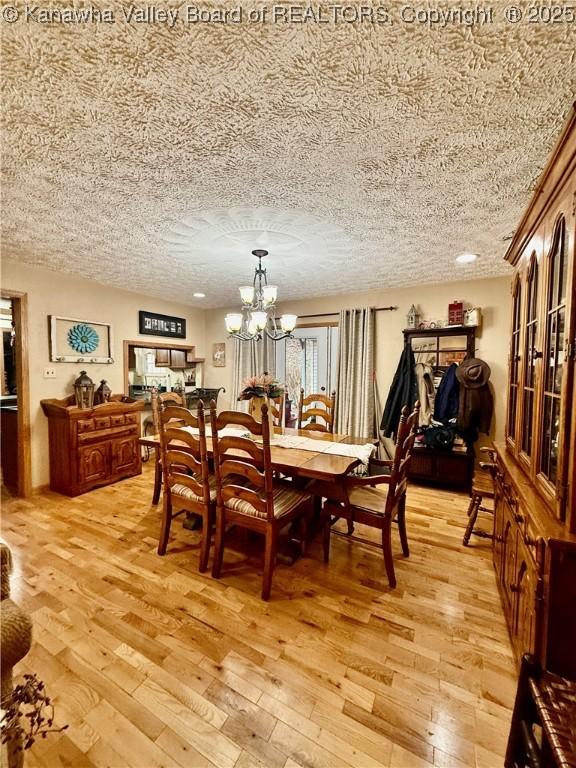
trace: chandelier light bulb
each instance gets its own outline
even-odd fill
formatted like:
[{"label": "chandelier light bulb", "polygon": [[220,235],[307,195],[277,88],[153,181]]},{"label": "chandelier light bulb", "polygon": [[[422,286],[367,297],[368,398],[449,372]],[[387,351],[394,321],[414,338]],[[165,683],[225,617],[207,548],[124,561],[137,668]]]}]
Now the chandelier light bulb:
[{"label": "chandelier light bulb", "polygon": [[240,286],[239,289],[241,300],[244,305],[252,305],[254,300],[254,295],[255,291],[253,286]]},{"label": "chandelier light bulb", "polygon": [[263,311],[257,311],[251,313],[251,320],[254,325],[258,331],[262,331],[266,327],[268,319],[267,313]]},{"label": "chandelier light bulb", "polygon": [[226,315],[225,320],[226,328],[229,333],[234,333],[240,331],[242,326],[242,315],[240,314],[233,313]]},{"label": "chandelier light bulb", "polygon": [[291,314],[284,314],[280,319],[280,324],[283,331],[287,333],[291,333],[294,329],[296,325],[297,321],[297,315]]},{"label": "chandelier light bulb", "polygon": [[262,297],[264,306],[268,307],[272,305],[276,302],[277,296],[277,285],[264,285],[262,291]]}]

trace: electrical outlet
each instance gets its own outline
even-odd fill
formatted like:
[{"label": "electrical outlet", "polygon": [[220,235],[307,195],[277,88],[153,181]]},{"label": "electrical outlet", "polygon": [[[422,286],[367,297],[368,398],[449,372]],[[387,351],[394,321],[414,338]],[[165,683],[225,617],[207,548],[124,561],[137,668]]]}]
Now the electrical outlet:
[{"label": "electrical outlet", "polygon": [[52,378],[56,378],[56,369],[53,367],[45,367],[44,369],[43,378],[47,379]]}]

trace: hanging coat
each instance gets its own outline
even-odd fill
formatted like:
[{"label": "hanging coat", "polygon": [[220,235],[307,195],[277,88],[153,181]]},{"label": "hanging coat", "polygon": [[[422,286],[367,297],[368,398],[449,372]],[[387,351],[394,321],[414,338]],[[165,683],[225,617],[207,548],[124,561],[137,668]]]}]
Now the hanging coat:
[{"label": "hanging coat", "polygon": [[381,423],[381,429],[385,437],[391,437],[395,436],[403,406],[407,405],[412,410],[417,397],[417,384],[415,372],[415,358],[410,344],[405,344],[392,384],[387,399]]},{"label": "hanging coat", "polygon": [[443,376],[437,391],[435,399],[434,416],[434,420],[438,422],[445,423],[457,417],[459,405],[459,383],[456,377],[457,364],[453,363],[446,371]]}]

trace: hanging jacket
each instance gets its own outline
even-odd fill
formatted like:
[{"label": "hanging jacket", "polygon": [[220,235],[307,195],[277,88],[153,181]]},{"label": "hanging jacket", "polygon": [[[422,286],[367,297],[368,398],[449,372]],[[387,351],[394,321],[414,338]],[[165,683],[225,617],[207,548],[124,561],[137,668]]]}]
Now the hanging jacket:
[{"label": "hanging jacket", "polygon": [[459,405],[459,383],[456,377],[457,364],[453,363],[445,372],[437,391],[435,399],[434,416],[435,421],[445,423],[457,417]]},{"label": "hanging jacket", "polygon": [[385,437],[395,436],[403,406],[407,405],[412,410],[417,397],[417,384],[415,372],[415,361],[412,349],[409,344],[405,344],[387,399],[381,423],[381,429]]},{"label": "hanging jacket", "polygon": [[419,426],[425,426],[429,424],[433,413],[435,393],[433,378],[433,371],[432,367],[426,363],[416,363],[415,369],[418,391],[418,399],[420,403]]}]

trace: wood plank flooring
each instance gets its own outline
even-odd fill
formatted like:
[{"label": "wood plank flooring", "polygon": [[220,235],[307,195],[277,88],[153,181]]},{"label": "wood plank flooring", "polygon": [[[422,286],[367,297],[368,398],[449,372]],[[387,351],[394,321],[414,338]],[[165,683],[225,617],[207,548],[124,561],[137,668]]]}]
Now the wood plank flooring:
[{"label": "wood plank flooring", "polygon": [[152,478],[149,465],[142,476],[72,499],[50,493],[3,503],[2,534],[16,557],[11,596],[33,616],[35,644],[17,672],[35,671],[45,681],[56,703],[57,722],[70,724],[67,732],[39,741],[27,755],[27,765],[60,768],[65,766],[222,768],[451,767],[495,768],[502,765],[515,687],[515,670],[492,567],[489,542],[473,538],[470,548],[461,547],[468,499],[463,495],[410,486],[407,509],[411,558],[402,559],[396,530],[394,543],[398,588],[388,589],[380,551],[333,536],[330,565],[323,565],[319,540],[295,566],[277,565],[270,603],[260,601],[260,560],[244,555],[240,546],[226,550],[222,580],[197,573],[199,536],[176,521],[166,557],[156,556],[160,509],[151,506]]}]

